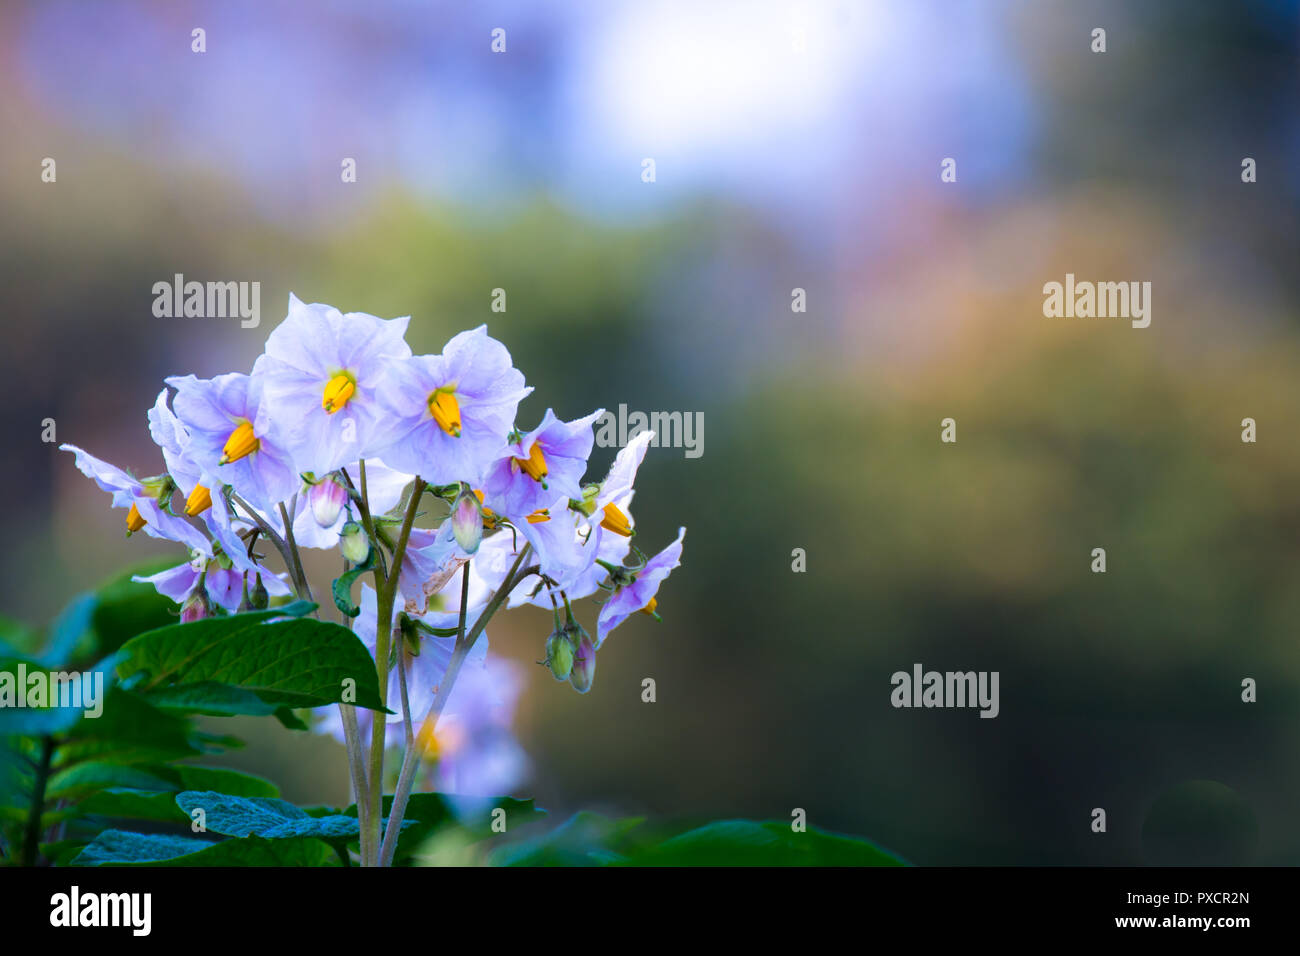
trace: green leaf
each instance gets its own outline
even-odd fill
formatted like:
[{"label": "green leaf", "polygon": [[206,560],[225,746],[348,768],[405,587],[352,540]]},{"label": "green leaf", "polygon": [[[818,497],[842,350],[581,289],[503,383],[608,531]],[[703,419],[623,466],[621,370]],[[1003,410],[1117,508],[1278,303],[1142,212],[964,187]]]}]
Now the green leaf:
[{"label": "green leaf", "polygon": [[40,856],[49,861],[52,866],[60,867],[68,865],[84,847],[84,840],[68,839],[52,843],[42,843],[39,847]]},{"label": "green leaf", "polygon": [[127,788],[109,788],[92,794],[77,805],[83,815],[123,819],[149,820],[170,823],[190,823],[189,819],[175,803],[175,793],[167,791],[155,791]]},{"label": "green leaf", "polygon": [[237,715],[266,716],[274,714],[280,705],[268,702],[250,690],[228,684],[209,682],[198,682],[165,686],[142,696],[152,705],[168,712],[200,714],[211,716],[233,716]]},{"label": "green leaf", "polygon": [[[30,659],[9,657],[0,660],[0,736],[42,736],[64,733],[83,719],[86,701],[80,700],[83,684],[81,673],[57,668],[52,669]],[[27,707],[32,677],[38,677],[43,706]],[[97,703],[103,705],[105,689],[111,682],[112,675],[101,672],[99,686],[100,698]],[[61,691],[67,701],[78,700],[84,706],[56,706]]]},{"label": "green leaf", "polygon": [[75,657],[92,654],[98,643],[93,634],[94,614],[98,599],[94,592],[83,592],[72,599],[51,622],[49,642],[42,656],[43,660],[52,667],[62,666]]},{"label": "green leaf", "polygon": [[176,618],[175,606],[171,600],[159,594],[152,585],[131,581],[132,576],[147,576],[176,565],[175,559],[158,559],[122,572],[93,591],[80,594],[70,602],[51,625],[49,645],[39,659],[50,666],[62,666],[70,662],[82,662],[98,659],[114,652],[131,636],[174,622]]},{"label": "green leaf", "polygon": [[0,658],[31,658],[38,654],[41,635],[21,622],[4,615],[0,615]]},{"label": "green leaf", "polygon": [[[403,827],[393,861],[399,863],[419,855],[422,845],[435,833],[455,829],[468,840],[479,841],[498,835],[493,828],[493,811],[500,808],[505,814],[505,832],[509,833],[545,817],[545,811],[537,808],[533,800],[508,797],[468,798],[460,797],[452,798],[439,793],[416,793],[410,795],[403,819]],[[385,817],[391,813],[393,796],[388,794],[382,799]],[[357,808],[355,803],[342,812],[352,818],[357,817]]]},{"label": "green leaf", "polygon": [[236,837],[256,836],[268,840],[277,840],[314,837],[332,841],[347,841],[359,838],[358,818],[337,814],[316,817],[288,802],[277,799],[241,797],[210,791],[186,791],[175,796],[176,804],[193,820],[194,809],[202,809],[208,831]]},{"label": "green leaf", "polygon": [[117,830],[106,830],[100,834],[71,861],[71,865],[85,866],[123,865],[185,867],[194,866],[264,866],[291,867],[340,865],[335,852],[328,844],[315,839],[265,840],[255,837],[212,842],[188,837],[159,834],[143,834]]},{"label": "green leaf", "polygon": [[616,820],[588,811],[580,811],[558,826],[548,831],[493,850],[489,857],[490,864],[501,866],[601,866],[624,861],[633,847],[634,834],[645,820],[641,817]]},{"label": "green leaf", "polygon": [[343,701],[344,680],[355,681],[356,705],[387,712],[379,698],[374,662],[363,644],[350,630],[334,623],[296,617],[285,619],[286,613],[301,613],[312,606],[301,602],[281,608],[206,619],[162,628],[134,637],[121,649],[124,659],[117,669],[122,680],[134,679],[133,688],[144,694],[179,685],[221,684],[250,691],[266,702],[293,707],[316,707]]},{"label": "green leaf", "polygon": [[189,719],[157,709],[137,695],[114,686],[107,695],[101,716],[97,718],[84,718],[71,730],[71,739],[56,750],[55,765],[61,767],[82,759],[111,759],[129,763],[162,762],[196,755],[203,752],[198,734]]},{"label": "green leaf", "polygon": [[644,823],[643,818],[613,819],[589,812],[580,812],[553,830],[494,849],[488,859],[494,865],[527,866],[590,866],[613,865],[654,866],[903,866],[903,861],[865,840],[832,834],[813,828],[797,834],[785,821],[723,820],[665,838],[663,830]]},{"label": "green leaf", "polygon": [[171,794],[187,790],[220,788],[224,792],[252,797],[279,797],[278,789],[266,779],[229,769],[182,765],[155,765],[129,766],[106,760],[93,760],[78,763],[52,774],[48,786],[48,799],[84,797],[96,791],[119,788],[167,792]]},{"label": "green leaf", "polygon": [[789,822],[777,821],[757,822],[745,820],[725,820],[712,823],[676,836],[632,855],[626,863],[642,866],[903,866],[903,861],[865,840],[832,834],[815,828],[809,828],[804,832],[794,832]]},{"label": "green leaf", "polygon": [[79,763],[50,775],[46,795],[49,800],[78,798],[98,790],[113,788],[123,788],[153,790],[172,790],[172,784],[164,777],[139,767],[122,765],[114,762],[97,760]]},{"label": "green leaf", "polygon": [[196,791],[201,790],[215,790],[225,794],[246,797],[278,798],[280,794],[278,788],[271,782],[261,777],[227,768],[213,768],[197,766],[180,765],[173,768],[177,773],[180,790]]},{"label": "green leaf", "polygon": [[310,725],[299,717],[292,709],[286,706],[281,706],[275,710],[274,715],[279,722],[287,729],[292,730],[305,731],[310,730]]}]

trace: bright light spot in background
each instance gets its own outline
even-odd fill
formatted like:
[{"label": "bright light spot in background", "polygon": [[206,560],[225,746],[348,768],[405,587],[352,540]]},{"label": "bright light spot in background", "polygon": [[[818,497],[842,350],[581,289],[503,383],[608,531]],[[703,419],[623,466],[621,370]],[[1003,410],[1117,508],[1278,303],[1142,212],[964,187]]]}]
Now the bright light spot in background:
[{"label": "bright light spot in background", "polygon": [[885,5],[868,0],[852,3],[806,2],[673,2],[623,5],[605,11],[607,18],[585,36],[586,48],[578,52],[577,80],[582,83],[574,105],[613,151],[651,149],[697,153],[738,150],[831,121],[849,89],[862,77],[879,51]]}]

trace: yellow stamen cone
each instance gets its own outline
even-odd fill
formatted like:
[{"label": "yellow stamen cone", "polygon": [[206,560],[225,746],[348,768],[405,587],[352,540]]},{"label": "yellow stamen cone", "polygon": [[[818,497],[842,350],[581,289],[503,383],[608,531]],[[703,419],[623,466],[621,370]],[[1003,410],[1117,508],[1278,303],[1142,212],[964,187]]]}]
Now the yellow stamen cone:
[{"label": "yellow stamen cone", "polygon": [[211,490],[201,485],[196,485],[187,498],[184,511],[187,516],[197,516],[212,506]]},{"label": "yellow stamen cone", "polygon": [[230,435],[223,449],[223,453],[219,463],[223,465],[237,461],[260,449],[260,441],[255,435],[251,422],[242,422]]},{"label": "yellow stamen cone", "polygon": [[[483,520],[483,525],[485,530],[492,530],[496,528],[500,521],[499,517],[490,509],[483,507],[481,513]],[[482,490],[475,489],[474,493],[481,505],[484,500],[484,494]]]},{"label": "yellow stamen cone", "polygon": [[633,534],[628,517],[613,502],[604,506],[603,510],[604,516],[599,526],[621,536],[629,537]]},{"label": "yellow stamen cone", "polygon": [[344,407],[353,396],[356,390],[355,381],[345,373],[339,373],[332,377],[324,388],[322,398],[322,406],[327,414],[333,414]]},{"label": "yellow stamen cone", "polygon": [[530,449],[528,459],[515,458],[514,461],[523,472],[536,481],[541,482],[548,476],[547,464],[539,442],[534,441]]},{"label": "yellow stamen cone", "polygon": [[442,430],[453,437],[459,437],[461,433],[461,421],[459,405],[453,392],[440,390],[431,395],[428,402],[429,410],[435,421]]},{"label": "yellow stamen cone", "polygon": [[133,503],[130,507],[126,519],[126,525],[128,534],[137,532],[144,528],[147,523],[139,511],[137,505]]}]

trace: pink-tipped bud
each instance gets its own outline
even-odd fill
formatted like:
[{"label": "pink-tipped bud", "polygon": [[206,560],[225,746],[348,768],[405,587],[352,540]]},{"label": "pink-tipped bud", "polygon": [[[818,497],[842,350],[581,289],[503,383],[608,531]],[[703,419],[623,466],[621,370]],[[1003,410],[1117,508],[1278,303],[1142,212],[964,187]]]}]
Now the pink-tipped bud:
[{"label": "pink-tipped bud", "polygon": [[200,586],[188,597],[182,606],[180,617],[181,623],[188,623],[212,616],[212,608],[204,588]]},{"label": "pink-tipped bud", "polygon": [[482,540],[483,522],[480,503],[477,496],[467,487],[463,487],[462,491],[454,503],[451,515],[452,531],[457,544],[468,554],[475,554]]},{"label": "pink-tipped bud", "polygon": [[335,480],[332,475],[309,488],[308,499],[314,518],[318,525],[324,528],[333,527],[347,501],[347,490]]},{"label": "pink-tipped bud", "polygon": [[575,655],[569,677],[569,681],[574,690],[580,693],[587,693],[593,684],[596,665],[596,651],[589,636],[584,632]]}]

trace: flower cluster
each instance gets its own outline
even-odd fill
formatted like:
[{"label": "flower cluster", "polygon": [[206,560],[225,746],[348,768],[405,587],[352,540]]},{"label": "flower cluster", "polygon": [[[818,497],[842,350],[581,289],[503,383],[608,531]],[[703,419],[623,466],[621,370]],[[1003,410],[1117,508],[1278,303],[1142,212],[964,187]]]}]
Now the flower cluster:
[{"label": "flower cluster", "polygon": [[[656,590],[680,560],[684,528],[666,548],[649,558],[634,544],[633,482],[653,433],[644,433],[621,449],[609,473],[601,482],[584,483],[597,412],[568,422],[548,410],[531,430],[515,421],[519,404],[531,391],[504,345],[488,335],[485,325],[452,337],[440,355],[414,355],[404,338],[410,318],[384,319],[290,298],[287,318],[270,335],[250,374],[170,377],[147,418],[166,469],[157,476],[138,479],[70,444],[79,468],[126,510],[126,529],[184,545],[190,556],[176,567],[144,579],[178,603],[182,620],[267,606],[273,596],[313,594],[302,568],[301,549],[338,549],[343,561],[345,594],[360,574],[373,573],[375,585],[362,584],[359,605],[336,598],[340,611],[354,619],[354,631],[402,675],[387,681],[388,667],[379,667],[391,710],[404,715],[408,734],[416,707],[430,706],[436,724],[425,743],[450,758],[457,743],[500,721],[499,701],[513,699],[514,691],[483,679],[492,672],[486,657],[485,620],[500,607],[530,603],[552,610],[555,626],[545,645],[545,663],[558,679],[585,693],[593,685],[596,652],[620,623],[638,610],[656,617]],[[601,602],[593,637],[578,622],[573,603],[591,596]],[[265,563],[272,547],[284,564],[280,572]],[[388,736],[402,733],[403,720],[390,718]],[[341,735],[345,732],[337,714],[325,723]],[[463,671],[468,675],[455,695],[449,687]]]}]

